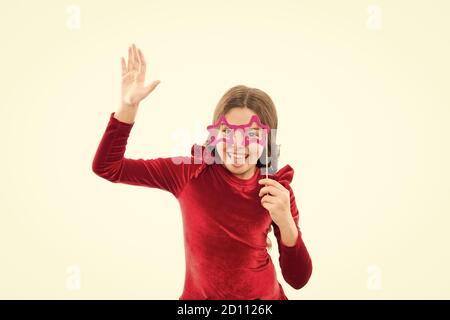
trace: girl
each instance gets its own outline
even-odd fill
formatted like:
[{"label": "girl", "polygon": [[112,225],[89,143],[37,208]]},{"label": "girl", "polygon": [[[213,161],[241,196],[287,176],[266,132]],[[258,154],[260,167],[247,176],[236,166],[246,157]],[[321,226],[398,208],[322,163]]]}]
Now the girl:
[{"label": "girl", "polygon": [[[143,53],[133,44],[128,50],[128,64],[122,56],[122,84],[120,109],[112,113],[93,160],[92,169],[97,175],[112,182],[162,189],[172,193],[179,202],[182,214],[185,251],[185,281],[180,300],[193,299],[266,299],[288,300],[277,278],[275,268],[266,247],[272,246],[267,235],[272,226],[278,244],[280,268],[287,283],[295,289],[301,289],[308,281],[312,272],[312,263],[298,226],[299,214],[291,186],[294,170],[288,165],[270,175],[264,178],[262,160],[272,153],[272,141],[265,128],[277,129],[277,116],[275,107],[269,96],[261,90],[240,85],[229,89],[220,100],[214,112],[213,124],[207,128],[212,132],[204,145],[192,145],[190,157],[184,156],[148,159],[129,159],[124,157],[128,137],[134,124],[139,103],[153,91],[160,81],[144,86],[146,63]],[[276,165],[276,157],[270,161],[272,170]],[[239,128],[241,132],[234,132],[232,128]]]}]

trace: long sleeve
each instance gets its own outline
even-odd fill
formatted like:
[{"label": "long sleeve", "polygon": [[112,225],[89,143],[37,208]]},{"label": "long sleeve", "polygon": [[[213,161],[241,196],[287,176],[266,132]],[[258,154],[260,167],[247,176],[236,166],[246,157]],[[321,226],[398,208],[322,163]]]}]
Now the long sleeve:
[{"label": "long sleeve", "polygon": [[290,201],[291,213],[298,231],[298,237],[294,246],[287,246],[282,242],[280,228],[274,223],[272,223],[274,234],[278,242],[279,262],[283,277],[287,283],[295,289],[299,289],[305,286],[309,280],[313,270],[311,258],[302,238],[302,234],[299,227],[299,212],[296,203],[293,191],[289,183],[292,179],[293,174],[293,170],[288,164],[285,168],[281,169],[278,176],[279,182],[285,186],[290,191]]},{"label": "long sleeve", "polygon": [[95,155],[92,164],[92,169],[98,176],[115,183],[121,183],[162,189],[171,192],[176,198],[200,165],[201,164],[192,164],[192,157],[174,157],[147,159],[129,159],[124,156],[126,149],[127,141],[134,123],[130,124],[120,121],[114,117],[115,112],[111,112],[110,118]]}]

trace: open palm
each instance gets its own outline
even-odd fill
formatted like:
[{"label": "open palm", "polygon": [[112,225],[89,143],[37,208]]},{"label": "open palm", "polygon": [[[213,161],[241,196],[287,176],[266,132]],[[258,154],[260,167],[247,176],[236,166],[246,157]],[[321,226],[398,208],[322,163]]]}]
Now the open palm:
[{"label": "open palm", "polygon": [[126,64],[125,59],[121,57],[122,65],[122,75],[121,96],[123,104],[129,106],[136,106],[155,89],[160,82],[159,80],[153,81],[149,86],[144,86],[146,68],[146,64],[144,56],[140,49],[133,44],[128,49],[128,64]]}]

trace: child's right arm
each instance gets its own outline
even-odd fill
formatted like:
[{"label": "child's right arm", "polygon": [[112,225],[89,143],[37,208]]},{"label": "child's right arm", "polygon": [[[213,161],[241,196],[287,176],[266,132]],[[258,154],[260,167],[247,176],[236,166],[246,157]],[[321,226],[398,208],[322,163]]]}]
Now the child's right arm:
[{"label": "child's right arm", "polygon": [[133,44],[128,50],[128,66],[122,56],[122,79],[120,108],[115,112],[111,113],[108,125],[98,147],[92,165],[92,170],[99,176],[112,182],[151,187],[166,190],[177,196],[194,172],[197,166],[191,164],[191,157],[175,157],[148,159],[129,159],[124,157],[128,137],[133,126],[140,102],[152,92],[160,82],[159,80],[153,82],[148,86],[144,86],[146,64],[144,56],[140,50]]},{"label": "child's right arm", "polygon": [[92,163],[92,169],[98,176],[115,183],[120,183],[157,188],[171,192],[177,197],[185,185],[190,179],[199,165],[200,164],[192,164],[192,157],[174,157],[147,159],[130,159],[124,157],[127,142],[129,135],[134,123],[126,123],[118,120],[115,116],[115,112],[111,112],[108,124],[98,147]]}]

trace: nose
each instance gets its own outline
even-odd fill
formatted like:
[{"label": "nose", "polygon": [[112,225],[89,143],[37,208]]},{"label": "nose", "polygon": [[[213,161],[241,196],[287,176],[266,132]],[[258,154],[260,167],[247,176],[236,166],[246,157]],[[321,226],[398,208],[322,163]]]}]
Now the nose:
[{"label": "nose", "polygon": [[244,132],[242,129],[238,129],[233,131],[233,139],[232,148],[235,153],[241,153],[245,151],[245,141]]}]

